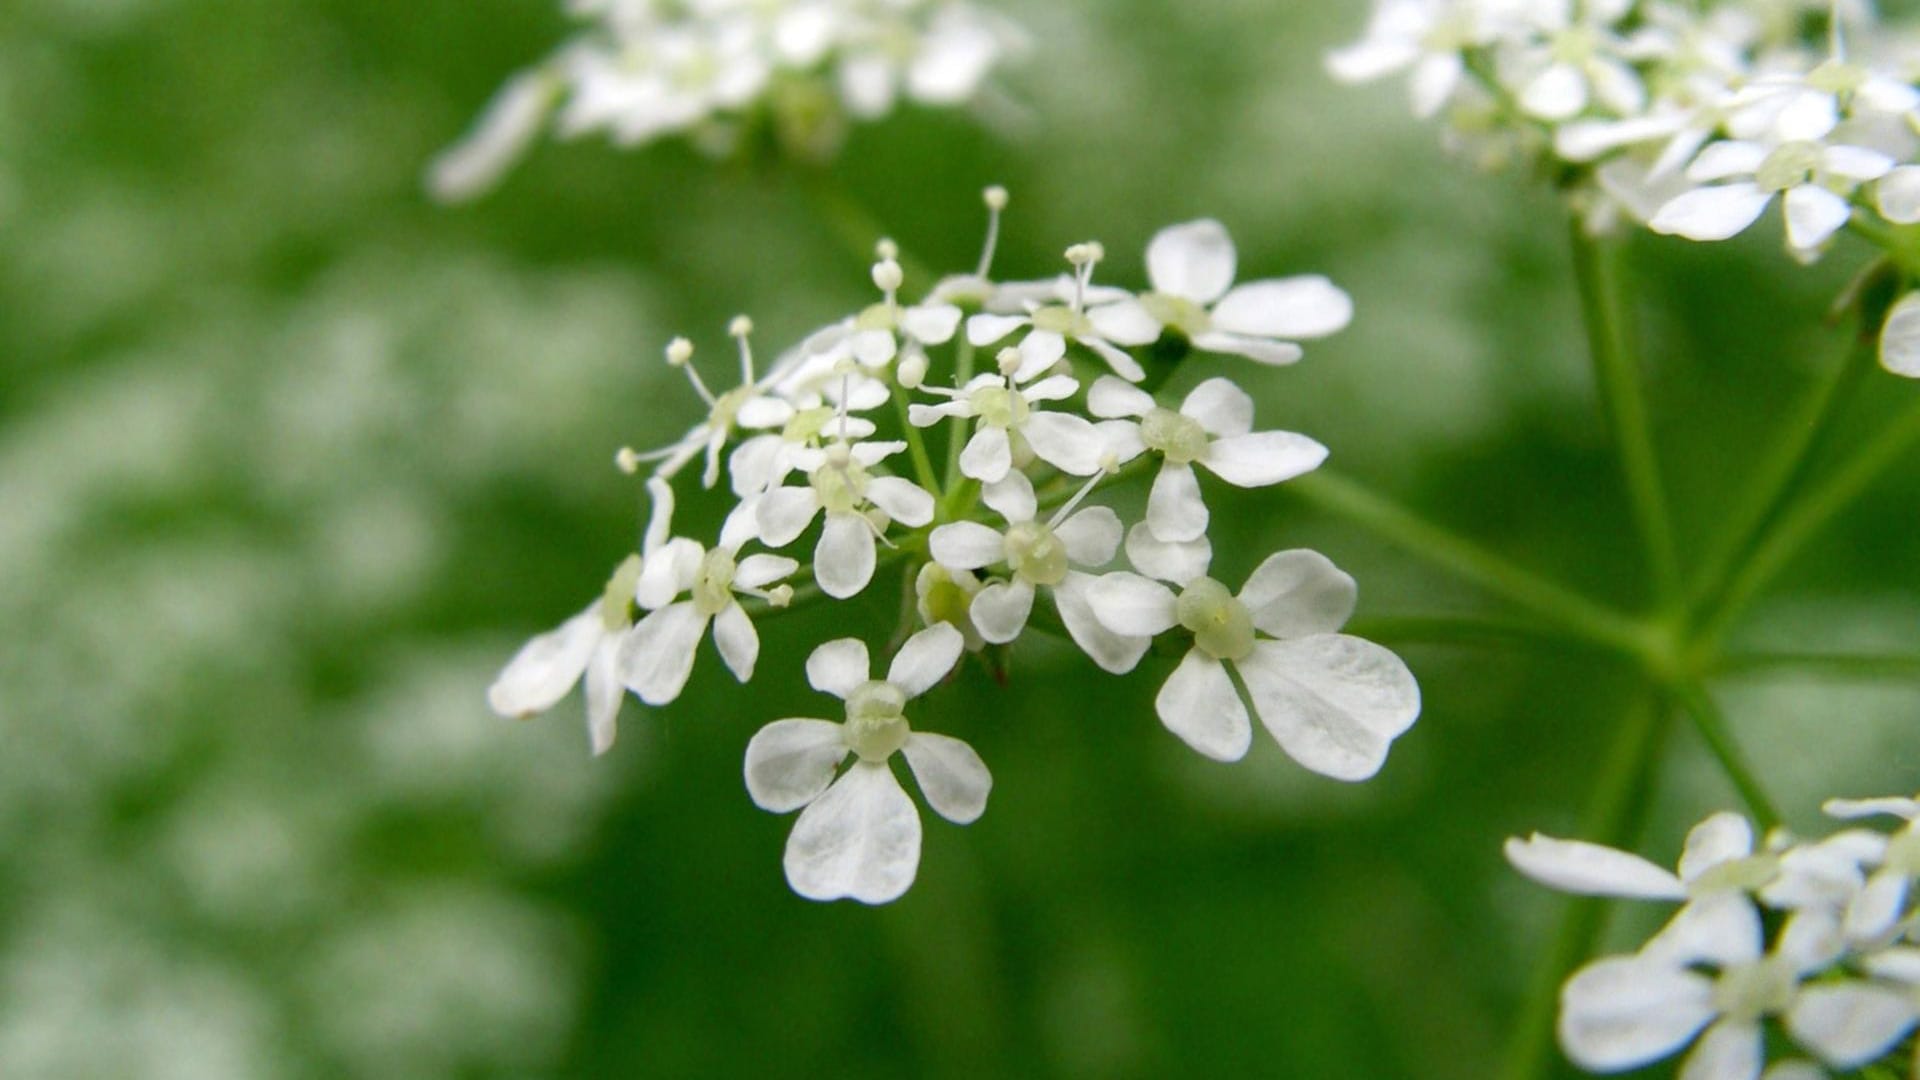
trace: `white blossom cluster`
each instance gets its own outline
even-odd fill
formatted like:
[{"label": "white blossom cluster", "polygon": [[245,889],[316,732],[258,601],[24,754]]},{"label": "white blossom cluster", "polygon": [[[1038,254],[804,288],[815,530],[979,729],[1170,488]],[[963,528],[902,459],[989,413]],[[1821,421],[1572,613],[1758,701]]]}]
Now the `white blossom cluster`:
[{"label": "white blossom cluster", "polygon": [[[1407,72],[1416,113],[1448,120],[1449,132],[1493,162],[1517,156],[1535,160],[1568,186],[1595,231],[1611,229],[1625,215],[1658,232],[1700,241],[1725,240],[1744,232],[1778,203],[1789,252],[1802,261],[1814,261],[1850,222],[1884,246],[1909,248],[1903,227],[1920,224],[1920,43],[1907,27],[1884,25],[1866,0],[1731,0],[1695,4],[1668,0],[1377,0],[1365,38],[1328,56],[1329,70],[1340,81],[1359,82]],[[1920,378],[1920,294],[1908,294],[1894,311],[1882,334],[1882,363],[1894,373]]]},{"label": "white blossom cluster", "polygon": [[[1128,674],[1157,642],[1183,655],[1154,700],[1163,724],[1205,756],[1231,762],[1249,752],[1254,717],[1307,769],[1346,781],[1371,777],[1419,711],[1419,689],[1401,660],[1378,645],[1339,632],[1355,606],[1354,580],[1308,550],[1272,554],[1235,591],[1214,578],[1201,473],[1242,489],[1275,485],[1318,467],[1328,451],[1303,434],[1256,430],[1253,400],[1228,377],[1209,378],[1168,404],[1143,389],[1149,350],[1212,352],[1280,366],[1301,358],[1299,342],[1338,332],[1352,317],[1350,298],[1322,276],[1236,282],[1236,251],[1223,225],[1206,219],[1161,230],[1146,250],[1150,289],[1138,293],[1092,280],[1105,252],[1094,242],[1067,249],[1070,272],[1049,280],[998,283],[989,276],[1006,191],[992,188],[987,246],[975,272],[942,279],[917,304],[904,301],[897,249],[883,240],[872,273],[878,301],[807,336],[763,372],[756,366],[748,320],[734,320],[738,384],[716,392],[699,373],[684,338],[667,346],[667,361],[684,370],[708,412],[683,438],[651,453],[620,452],[623,470],[650,468],[651,520],[642,544],[579,615],[525,645],[490,688],[490,704],[506,717],[544,712],[583,679],[592,748],[606,751],[625,692],[660,707],[679,697],[709,632],[725,666],[742,684],[754,677],[759,650],[754,618],[812,597],[846,600],[870,588],[880,561],[903,562],[914,591],[883,678],[857,637],[820,644],[805,666],[812,687],[844,700],[844,720],[780,719],[749,743],[744,774],[753,801],[772,812],[801,811],[785,853],[788,882],[805,897],[890,901],[912,884],[918,861],[921,822],[889,764],[901,754],[930,807],[963,824],[982,814],[992,779],[965,742],[920,730],[908,715],[969,653],[1010,645],[1034,629],[1058,629],[1106,672]],[[708,488],[725,482],[737,501],[712,545],[674,534],[672,481],[695,461]],[[1088,501],[1117,477],[1152,474],[1140,521]],[[947,452],[949,469],[936,470],[929,447]],[[810,550],[807,564],[783,552]],[[1113,568],[1123,548],[1130,571]]]},{"label": "white blossom cluster", "polygon": [[[1920,1022],[1920,908],[1914,885],[1920,874],[1920,799],[1830,800],[1825,811],[1848,822],[1887,816],[1900,823],[1893,833],[1853,825],[1814,841],[1776,831],[1757,846],[1752,825],[1736,813],[1716,813],[1690,831],[1676,873],[1613,847],[1541,836],[1508,840],[1505,854],[1516,868],[1542,884],[1575,894],[1678,903],[1680,907],[1667,924],[1636,953],[1598,959],[1575,973],[1563,987],[1558,1029],[1561,1045],[1577,1065],[1595,1072],[1627,1071],[1691,1049],[1679,1075],[1694,1080],[1771,1080],[1807,1080],[1875,1065],[1887,1075],[1920,1077],[1920,1062],[1902,1048]],[[1769,1064],[1770,1032],[1782,1033],[1795,1052]]]},{"label": "white blossom cluster", "polygon": [[716,155],[732,152],[763,121],[786,149],[821,158],[837,147],[848,119],[872,120],[891,112],[901,98],[934,108],[960,106],[976,99],[993,68],[1026,45],[1023,31],[1005,18],[961,0],[567,0],[568,11],[584,26],[541,64],[508,80],[465,139],[441,155],[430,170],[428,185],[439,198],[458,201],[487,191],[549,125],[563,139],[601,133],[619,146],[633,146],[680,134]]}]

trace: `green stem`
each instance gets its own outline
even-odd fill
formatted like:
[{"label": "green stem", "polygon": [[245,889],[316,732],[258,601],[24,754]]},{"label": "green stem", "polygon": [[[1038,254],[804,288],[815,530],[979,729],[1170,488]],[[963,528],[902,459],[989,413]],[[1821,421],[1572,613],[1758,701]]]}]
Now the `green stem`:
[{"label": "green stem", "polygon": [[911,423],[906,391],[895,382],[892,387],[892,396],[917,479],[921,486],[938,501],[944,498],[945,489],[935,471],[920,429]]},{"label": "green stem", "polygon": [[1777,517],[1785,500],[1804,476],[1813,455],[1829,435],[1846,400],[1871,366],[1872,350],[1867,336],[1848,334],[1846,353],[1815,384],[1768,453],[1738,506],[1727,517],[1728,524],[1705,559],[1691,598],[1695,610],[1711,609],[1726,589],[1744,557],[1749,555],[1766,525]]},{"label": "green stem", "polygon": [[[949,434],[945,474],[945,486],[949,491],[961,482],[960,459],[969,435],[970,418],[957,416],[951,419],[948,426]],[[955,388],[963,387],[973,378],[975,359],[975,348],[968,338],[964,324],[956,334],[957,339],[955,365]]]},{"label": "green stem", "polygon": [[1912,230],[1897,230],[1886,225],[1875,212],[1865,207],[1856,207],[1847,225],[1849,230],[1884,251],[1897,267],[1909,277],[1920,278],[1920,250],[1916,246]]},{"label": "green stem", "polygon": [[[1614,734],[1582,820],[1581,838],[1621,848],[1630,845],[1649,800],[1645,797],[1656,773],[1668,724],[1666,707],[1650,693],[1629,712]],[[1576,898],[1568,901],[1552,942],[1535,971],[1501,1071],[1501,1080],[1534,1080],[1547,1074],[1554,1059],[1552,1035],[1560,985],[1570,972],[1589,957],[1604,926],[1605,902],[1594,898]]]},{"label": "green stem", "polygon": [[1592,643],[1642,659],[1660,647],[1649,627],[1516,565],[1482,547],[1430,523],[1402,507],[1324,468],[1286,484],[1285,489],[1394,543],[1413,555],[1443,568]]},{"label": "green stem", "polygon": [[1705,613],[1698,638],[1704,646],[1711,647],[1756,596],[1824,526],[1872,485],[1883,472],[1907,456],[1920,441],[1920,401],[1901,412],[1895,421],[1859,450],[1822,483],[1783,511],[1772,530],[1763,538],[1743,567],[1732,578],[1720,602]]},{"label": "green stem", "polygon": [[1772,652],[1744,652],[1723,656],[1716,666],[1716,672],[1727,675],[1801,674],[1818,677],[1875,681],[1885,679],[1920,680],[1920,655],[1906,654],[1839,654]]},{"label": "green stem", "polygon": [[1728,728],[1725,717],[1706,689],[1697,682],[1681,681],[1672,687],[1676,702],[1690,718],[1725,774],[1736,789],[1763,832],[1777,827],[1782,821],[1776,805],[1768,795]]},{"label": "green stem", "polygon": [[1679,572],[1671,521],[1641,383],[1643,373],[1624,289],[1618,250],[1591,236],[1577,217],[1571,220],[1569,230],[1576,279],[1598,390],[1620,459],[1632,511],[1655,582],[1656,595],[1664,602],[1672,598],[1678,590]]}]

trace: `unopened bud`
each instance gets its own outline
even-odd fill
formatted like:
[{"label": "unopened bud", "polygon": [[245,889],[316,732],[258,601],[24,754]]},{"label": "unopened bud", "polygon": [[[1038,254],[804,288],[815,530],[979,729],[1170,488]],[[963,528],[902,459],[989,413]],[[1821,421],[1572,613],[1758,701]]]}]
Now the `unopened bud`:
[{"label": "unopened bud", "polygon": [[1022,357],[1018,348],[1008,347],[1000,350],[996,356],[996,363],[1001,374],[1010,379],[1022,364]]},{"label": "unopened bud", "polygon": [[917,389],[923,384],[929,368],[928,358],[924,352],[914,351],[902,357],[897,364],[895,370],[896,381],[901,388],[909,390]]},{"label": "unopened bud", "polygon": [[900,288],[904,279],[903,271],[899,263],[891,258],[886,258],[872,266],[871,278],[875,286],[885,293],[892,294]]},{"label": "unopened bud", "polygon": [[673,367],[683,367],[690,362],[694,352],[694,346],[689,340],[683,337],[676,337],[666,346],[665,353],[667,362]]},{"label": "unopened bud", "polygon": [[794,597],[794,588],[790,585],[782,584],[770,590],[767,594],[767,601],[773,608],[785,608],[790,605]]}]

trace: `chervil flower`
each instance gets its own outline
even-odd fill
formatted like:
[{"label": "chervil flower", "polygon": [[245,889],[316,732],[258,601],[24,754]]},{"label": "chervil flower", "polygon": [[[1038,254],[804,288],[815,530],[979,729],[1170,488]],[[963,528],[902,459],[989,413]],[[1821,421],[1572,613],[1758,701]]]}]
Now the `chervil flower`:
[{"label": "chervil flower", "polygon": [[1632,853],[1583,841],[1559,839],[1535,833],[1526,839],[1510,838],[1503,849],[1508,861],[1523,874],[1551,888],[1578,895],[1677,901],[1729,891],[1753,893],[1774,881],[1781,872],[1781,859],[1776,853],[1755,853],[1752,825],[1738,813],[1722,812],[1707,818],[1689,832],[1676,874]]},{"label": "chervil flower", "polygon": [[931,106],[957,106],[975,97],[990,71],[1004,57],[1023,49],[1026,36],[1014,24],[979,9],[956,4],[940,5],[920,38],[903,41],[900,35],[877,32],[851,42],[838,71],[838,86],[850,112],[861,118],[873,119],[891,111],[902,88],[910,100]]},{"label": "chervil flower", "polygon": [[1884,987],[1858,981],[1802,985],[1804,980],[1829,968],[1841,957],[1832,915],[1820,909],[1799,912],[1788,920],[1771,952],[1765,952],[1763,927],[1757,909],[1742,895],[1730,893],[1685,907],[1638,955],[1600,959],[1574,975],[1563,989],[1559,1033],[1562,1046],[1576,1063],[1592,1071],[1623,1071],[1649,1064],[1695,1044],[1681,1073],[1690,1080],[1752,1080],[1765,1063],[1764,1019],[1780,1019],[1796,1041],[1835,1068],[1854,1069],[1885,1053],[1911,1025],[1912,1004]]},{"label": "chervil flower", "polygon": [[[964,648],[961,633],[943,622],[916,633],[900,648],[883,680],[871,679],[867,647],[855,638],[821,644],[808,658],[807,673],[811,686],[847,702],[844,723],[804,718],[779,720],[761,729],[748,744],[744,768],[746,785],[755,805],[778,814],[802,810],[785,847],[784,868],[789,885],[801,896],[816,900],[850,898],[869,904],[887,903],[903,894],[916,877],[922,836],[919,815],[889,766],[894,753],[902,753],[930,807],[955,824],[970,824],[984,812],[992,776],[973,749],[958,739],[911,730],[905,714],[905,705],[937,684],[953,667]],[[839,766],[851,756],[855,761],[836,777]]]},{"label": "chervil flower", "polygon": [[1065,255],[1075,269],[1072,297],[1064,304],[1025,299],[1026,314],[1017,316],[982,313],[970,317],[967,324],[968,341],[976,347],[988,346],[1024,329],[1028,331],[1019,344],[1022,371],[1043,371],[1064,357],[1068,338],[1098,354],[1114,372],[1135,383],[1145,378],[1145,371],[1120,347],[1149,345],[1159,338],[1159,328],[1141,306],[1127,299],[1090,306],[1091,277],[1095,266],[1104,258],[1104,249],[1095,242],[1071,246]]},{"label": "chervil flower", "polygon": [[1729,141],[1710,144],[1686,171],[1690,181],[1712,184],[1681,195],[1664,206],[1649,224],[1656,231],[1699,241],[1725,240],[1743,231],[1759,218],[1777,195],[1783,197],[1789,246],[1797,253],[1811,256],[1845,224],[1853,212],[1847,197],[1862,183],[1887,175],[1895,163],[1883,153],[1862,147],[1802,141],[1770,145],[1758,142]]},{"label": "chervil flower", "polygon": [[905,307],[898,302],[898,291],[903,281],[903,271],[896,260],[897,250],[889,241],[881,244],[882,259],[872,267],[872,279],[885,298],[839,325],[837,334],[817,335],[812,347],[826,366],[838,367],[841,361],[852,360],[871,373],[880,370],[904,352],[922,351],[928,346],[940,346],[953,338],[963,314],[954,304],[935,301]]},{"label": "chervil flower", "polygon": [[751,680],[760,648],[757,632],[737,597],[742,594],[782,607],[793,595],[789,586],[773,586],[796,571],[798,563],[787,557],[759,553],[739,559],[739,550],[753,535],[752,513],[731,514],[718,544],[711,551],[696,542],[679,538],[664,546],[643,569],[638,589],[644,605],[658,607],[637,624],[620,645],[614,660],[621,680],[649,705],[666,705],[679,697],[691,673],[699,641],[711,625],[714,643],[727,667],[742,684]]},{"label": "chervil flower", "polygon": [[487,692],[490,707],[502,717],[525,718],[547,711],[585,677],[585,702],[590,743],[594,755],[604,754],[613,745],[622,691],[616,660],[634,625],[634,607],[646,561],[665,561],[675,500],[670,486],[657,478],[648,482],[653,505],[641,553],[631,555],[615,569],[601,594],[581,612],[554,630],[529,640],[505,666]]},{"label": "chervil flower", "polygon": [[1847,821],[1873,816],[1894,816],[1903,822],[1901,829],[1859,850],[1873,870],[1846,910],[1843,927],[1849,939],[1863,944],[1883,941],[1907,915],[1911,890],[1916,879],[1920,879],[1920,799],[1895,799],[1831,800],[1822,808],[1830,815]]},{"label": "chervil flower", "polygon": [[683,369],[700,399],[708,406],[708,415],[674,444],[633,458],[635,462],[659,461],[653,475],[671,480],[683,466],[696,457],[705,454],[704,486],[711,488],[718,482],[722,450],[738,429],[761,430],[783,426],[794,416],[794,405],[772,391],[773,376],[757,380],[749,339],[753,323],[745,316],[737,317],[729,324],[729,333],[738,343],[741,377],[740,385],[719,395],[712,393],[691,363],[693,345],[684,338],[676,338],[666,349],[668,364]]},{"label": "chervil flower", "polygon": [[1072,640],[1107,670],[1129,670],[1139,658],[1135,643],[1120,640],[1094,619],[1086,603],[1086,590],[1095,579],[1075,567],[1098,568],[1111,562],[1121,542],[1122,528],[1116,513],[1103,506],[1074,512],[1076,505],[1100,478],[1096,477],[1046,521],[1040,521],[1034,490],[1024,474],[1011,471],[1003,480],[983,487],[982,500],[1008,522],[1004,532],[976,522],[954,522],[935,529],[929,539],[932,558],[952,572],[1005,566],[1008,580],[994,580],[975,593],[968,611],[983,640],[998,644],[1014,641],[1026,627],[1039,588],[1049,588]]},{"label": "chervil flower", "polygon": [[[1327,448],[1306,436],[1284,431],[1252,432],[1253,400],[1226,378],[1208,379],[1188,394],[1177,411],[1161,407],[1152,396],[1114,377],[1101,377],[1089,391],[1088,408],[1093,415],[1117,421],[1100,427],[1107,446],[1122,464],[1147,451],[1159,455],[1163,461],[1150,490],[1146,522],[1158,538],[1165,541],[1191,541],[1203,535],[1210,520],[1193,467],[1198,464],[1229,483],[1242,488],[1264,487],[1291,479],[1317,468],[1327,458]],[[1136,424],[1118,418],[1137,418]]]},{"label": "chervil flower", "polygon": [[825,523],[814,553],[814,578],[827,595],[842,599],[858,594],[870,583],[877,560],[876,539],[885,529],[869,515],[877,508],[888,519],[916,528],[931,523],[935,509],[933,495],[904,478],[870,475],[869,470],[890,456],[907,449],[904,442],[834,442],[823,448],[795,450],[786,459],[792,466],[807,472],[807,486],[772,486],[760,499],[756,516],[760,540],[774,549],[793,543],[824,510]]},{"label": "chervil flower", "polygon": [[1564,121],[1580,114],[1596,101],[1617,115],[1633,115],[1644,109],[1647,91],[1635,69],[1625,59],[1626,45],[1616,32],[1636,0],[1535,0],[1527,5],[1538,41],[1514,52],[1509,60],[1520,106],[1532,116],[1549,121]]},{"label": "chervil flower", "polygon": [[1319,774],[1350,781],[1374,776],[1384,762],[1391,742],[1409,728],[1419,713],[1419,691],[1413,677],[1396,655],[1373,643],[1338,632],[1351,613],[1357,596],[1353,580],[1316,552],[1299,550],[1276,553],[1257,567],[1237,596],[1206,574],[1210,555],[1203,540],[1183,545],[1160,542],[1136,528],[1128,539],[1129,556],[1139,568],[1181,586],[1178,594],[1151,578],[1124,572],[1103,575],[1088,595],[1097,619],[1115,634],[1143,640],[1179,627],[1192,634],[1194,644],[1156,696],[1156,711],[1167,728],[1205,756],[1226,762],[1241,759],[1251,746],[1251,722],[1234,680],[1243,680],[1261,722],[1294,760]]},{"label": "chervil flower", "polygon": [[950,398],[940,405],[911,405],[909,419],[917,427],[931,427],[952,416],[978,420],[962,452],[959,465],[964,475],[990,485],[1004,479],[1017,462],[1035,456],[1070,475],[1087,476],[1100,470],[1103,443],[1092,422],[1072,413],[1036,408],[1043,403],[1071,398],[1080,385],[1071,375],[1055,375],[1029,382],[1052,366],[1052,362],[1037,362],[1017,350],[1007,349],[1001,353],[1001,374],[981,374],[956,391],[925,385],[921,391]]},{"label": "chervil flower", "polygon": [[1377,0],[1365,35],[1359,42],[1327,54],[1327,68],[1333,77],[1343,83],[1369,82],[1403,72],[1410,72],[1410,91],[1414,112],[1423,119],[1437,115],[1459,91],[1466,73],[1464,51],[1490,43],[1493,38],[1493,24],[1477,6],[1450,0]]},{"label": "chervil flower", "polygon": [[1345,328],[1353,317],[1353,303],[1346,293],[1320,275],[1261,280],[1233,286],[1238,254],[1223,224],[1209,219],[1163,228],[1151,240],[1145,257],[1152,290],[1141,296],[1139,304],[1157,327],[1174,330],[1205,351],[1243,356],[1267,364],[1290,364],[1303,354],[1296,341],[1328,336]]},{"label": "chervil flower", "polygon": [[1912,120],[1920,109],[1920,90],[1892,75],[1836,59],[1824,62],[1810,72],[1766,75],[1755,79],[1733,96],[1727,123],[1728,130],[1737,139],[1788,142],[1825,140],[1845,118],[1885,117]]}]

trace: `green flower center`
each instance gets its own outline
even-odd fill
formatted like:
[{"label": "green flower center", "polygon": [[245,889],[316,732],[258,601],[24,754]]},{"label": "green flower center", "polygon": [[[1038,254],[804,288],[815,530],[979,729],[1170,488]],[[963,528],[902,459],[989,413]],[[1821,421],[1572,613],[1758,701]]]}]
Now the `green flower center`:
[{"label": "green flower center", "polygon": [[1208,332],[1212,327],[1211,318],[1204,306],[1186,298],[1158,292],[1149,292],[1140,298],[1143,306],[1155,319],[1165,325],[1173,327],[1189,338],[1195,337]]},{"label": "green flower center", "polygon": [[1755,891],[1769,883],[1778,875],[1779,858],[1772,855],[1756,855],[1730,861],[1713,867],[1694,880],[1691,885],[1693,891]]},{"label": "green flower center", "polygon": [[1005,537],[1006,562],[1016,575],[1036,585],[1053,586],[1065,580],[1069,567],[1067,550],[1047,525],[1037,522],[1028,522],[1012,525]]},{"label": "green flower center", "polygon": [[1251,652],[1255,642],[1254,627],[1248,610],[1224,585],[1213,579],[1202,577],[1189,584],[1176,601],[1176,616],[1180,625],[1194,634],[1196,646],[1216,659],[1237,662]]},{"label": "green flower center", "polygon": [[1911,877],[1920,877],[1920,826],[1911,826],[1890,838],[1883,865],[1888,868]]},{"label": "green flower center", "polygon": [[1782,145],[1771,152],[1762,163],[1756,173],[1756,183],[1765,191],[1779,192],[1808,183],[1821,162],[1821,148],[1813,142],[1790,142]]},{"label": "green flower center", "polygon": [[862,331],[880,330],[893,331],[897,326],[897,308],[884,302],[880,302],[867,307],[855,319],[855,329]]},{"label": "green flower center", "polygon": [[972,391],[968,397],[968,404],[985,425],[1004,429],[1017,426],[1024,423],[1030,413],[1030,406],[1023,396],[1003,384],[998,386],[988,385]]},{"label": "green flower center", "polygon": [[732,555],[724,549],[716,548],[705,555],[695,578],[692,589],[692,599],[697,611],[708,617],[715,616],[733,602],[732,586],[737,566]]},{"label": "green flower center", "polygon": [[1034,329],[1057,333],[1069,337],[1091,336],[1093,329],[1090,320],[1082,313],[1065,306],[1055,305],[1037,309],[1030,315]]},{"label": "green flower center", "polygon": [[835,417],[836,411],[833,407],[824,405],[809,409],[799,410],[794,413],[783,430],[782,437],[785,441],[796,443],[806,443],[818,437],[828,422]]},{"label": "green flower center", "polygon": [[965,632],[971,633],[970,606],[973,593],[957,581],[947,568],[937,563],[928,563],[922,568],[916,583],[919,596],[919,610],[924,621],[930,626],[935,623],[946,622]]},{"label": "green flower center", "polygon": [[864,762],[883,763],[903,747],[911,730],[904,717],[905,695],[899,688],[886,681],[870,680],[854,691],[847,700],[844,734],[847,744]]},{"label": "green flower center", "polygon": [[1755,963],[1732,966],[1723,971],[1713,987],[1712,997],[1715,1008],[1726,1019],[1735,1022],[1753,1022],[1765,1016],[1783,1013],[1791,1006],[1797,985],[1797,978],[1790,964],[1781,957],[1770,957]]},{"label": "green flower center", "polygon": [[844,455],[832,453],[835,448],[829,448],[829,460],[827,464],[813,471],[809,479],[823,509],[829,513],[851,513],[864,503],[869,481],[866,471],[859,463]]},{"label": "green flower center", "polygon": [[642,560],[639,554],[630,554],[615,570],[606,584],[600,608],[603,625],[608,633],[617,633],[632,625],[632,614],[637,586],[642,570]]},{"label": "green flower center", "polygon": [[731,430],[742,407],[759,392],[753,385],[742,385],[719,395],[711,411],[710,423],[715,430]]},{"label": "green flower center", "polygon": [[1850,94],[1858,90],[1867,80],[1867,70],[1834,58],[1820,65],[1807,75],[1807,84],[1817,90],[1838,96]]},{"label": "green flower center", "polygon": [[1154,408],[1141,422],[1141,435],[1146,447],[1162,454],[1169,461],[1181,464],[1191,463],[1204,457],[1209,444],[1207,433],[1198,421],[1167,408]]}]

